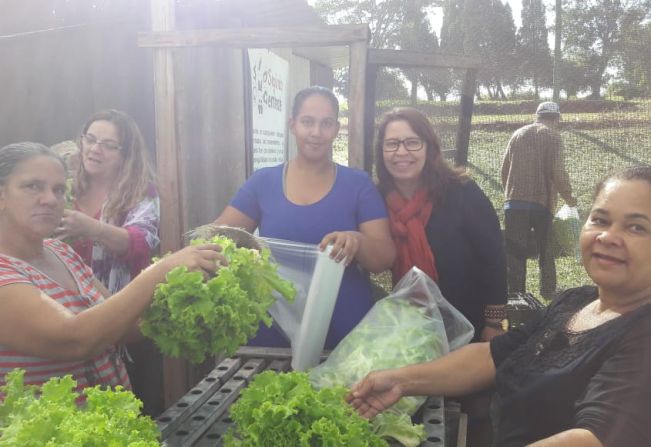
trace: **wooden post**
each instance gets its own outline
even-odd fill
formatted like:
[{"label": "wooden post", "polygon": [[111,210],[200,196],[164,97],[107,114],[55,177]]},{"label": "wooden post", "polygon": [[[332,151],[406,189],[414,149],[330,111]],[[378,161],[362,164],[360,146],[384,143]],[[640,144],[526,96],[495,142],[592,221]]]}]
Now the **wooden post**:
[{"label": "wooden post", "polygon": [[378,70],[378,66],[370,64],[367,67],[365,102],[364,133],[365,148],[364,149],[364,169],[371,175],[373,167],[374,152],[375,118],[376,84]]},{"label": "wooden post", "polygon": [[[153,56],[154,78],[157,172],[161,206],[161,222],[160,229],[162,253],[178,250],[182,243],[182,221],[181,166],[177,142],[174,73],[174,65],[172,50],[164,48],[155,48]],[[167,408],[186,392],[187,370],[185,362],[176,359],[164,358],[164,397]],[[175,0],[150,0],[152,31],[172,31],[175,27]]]},{"label": "wooden post", "polygon": [[476,86],[476,78],[477,70],[467,69],[461,97],[460,108],[459,123],[456,140],[456,154],[455,161],[456,165],[467,165],[468,161],[468,152],[470,136],[472,113],[474,101],[474,97]]},{"label": "wooden post", "polygon": [[348,104],[349,108],[348,129],[348,166],[358,168],[364,168],[364,158],[365,140],[364,136],[365,98],[365,87],[367,60],[368,40],[360,40],[350,43],[349,82],[349,87]]}]

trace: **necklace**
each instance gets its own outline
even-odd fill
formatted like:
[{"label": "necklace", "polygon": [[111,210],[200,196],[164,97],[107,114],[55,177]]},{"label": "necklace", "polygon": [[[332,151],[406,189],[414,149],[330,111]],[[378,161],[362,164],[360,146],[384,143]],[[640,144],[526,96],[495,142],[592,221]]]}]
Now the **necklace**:
[{"label": "necklace", "polygon": [[618,317],[622,315],[615,311],[608,309],[601,311],[598,310],[599,300],[595,300],[582,308],[572,316],[568,323],[568,330],[572,332],[580,332],[592,329]]}]

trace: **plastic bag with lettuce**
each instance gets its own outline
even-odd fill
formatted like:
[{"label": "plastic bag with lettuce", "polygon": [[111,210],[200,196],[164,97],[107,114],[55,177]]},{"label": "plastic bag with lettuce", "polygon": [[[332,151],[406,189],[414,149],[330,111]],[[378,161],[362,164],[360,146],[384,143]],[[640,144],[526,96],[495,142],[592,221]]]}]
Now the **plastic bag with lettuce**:
[{"label": "plastic bag with lettuce", "polygon": [[[469,342],[473,336],[473,326],[463,315],[444,299],[437,285],[423,272],[414,266],[397,284],[390,295],[378,301],[359,324],[341,341],[324,362],[310,372],[311,383],[316,387],[350,386],[363,378],[371,371],[398,367],[428,361],[439,357]],[[418,446],[424,437],[423,426],[412,426],[410,418],[425,401],[425,397],[404,397],[388,411],[377,416],[374,421],[376,432],[396,440],[407,446]]]}]

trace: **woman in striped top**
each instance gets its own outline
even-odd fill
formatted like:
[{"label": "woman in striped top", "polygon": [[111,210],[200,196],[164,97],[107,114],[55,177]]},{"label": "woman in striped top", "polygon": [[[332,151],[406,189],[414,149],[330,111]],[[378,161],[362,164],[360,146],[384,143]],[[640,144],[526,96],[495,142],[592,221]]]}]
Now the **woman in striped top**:
[{"label": "woman in striped top", "polygon": [[26,369],[25,382],[31,384],[40,384],[52,377],[72,374],[80,389],[98,384],[130,387],[125,368],[118,354],[119,346],[124,342],[138,337],[137,323],[141,314],[149,305],[156,284],[164,280],[165,274],[174,267],[183,265],[192,270],[214,272],[225,259],[218,253],[219,247],[211,244],[184,248],[143,270],[131,283],[109,298],[106,288],[94,278],[92,272],[68,245],[58,240],[48,238],[61,222],[66,188],[66,169],[61,158],[45,146],[35,143],[17,143],[0,148],[0,386],[4,385],[4,376],[14,368]]}]

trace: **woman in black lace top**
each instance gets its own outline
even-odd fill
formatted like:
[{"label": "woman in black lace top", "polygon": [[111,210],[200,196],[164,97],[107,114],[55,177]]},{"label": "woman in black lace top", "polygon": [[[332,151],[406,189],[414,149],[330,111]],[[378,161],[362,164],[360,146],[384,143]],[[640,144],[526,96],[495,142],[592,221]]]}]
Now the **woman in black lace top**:
[{"label": "woman in black lace top", "polygon": [[584,268],[597,286],[571,289],[562,294],[539,320],[495,338],[489,343],[471,344],[435,361],[398,369],[373,372],[354,387],[348,399],[363,416],[371,417],[389,407],[403,395],[460,395],[494,386],[499,397],[500,414],[495,444],[500,447],[521,446],[611,446],[616,447],[651,446],[651,279],[651,166],[638,166],[615,173],[597,186],[593,207],[581,233],[581,246]]}]

